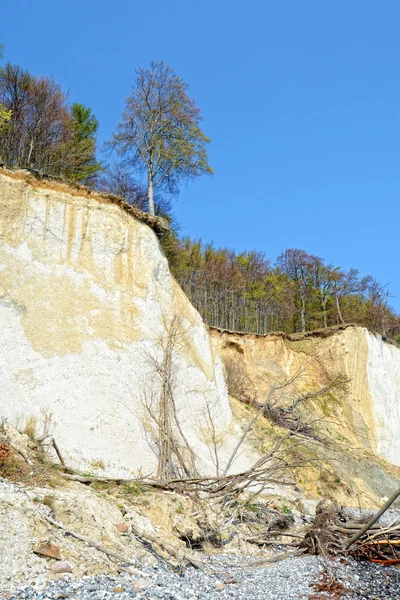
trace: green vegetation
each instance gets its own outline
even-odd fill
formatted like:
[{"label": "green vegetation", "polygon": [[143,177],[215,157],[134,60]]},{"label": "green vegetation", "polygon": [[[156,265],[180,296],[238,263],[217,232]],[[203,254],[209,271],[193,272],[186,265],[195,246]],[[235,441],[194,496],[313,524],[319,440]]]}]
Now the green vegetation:
[{"label": "green vegetation", "polygon": [[370,276],[360,277],[356,269],[346,271],[302,250],[292,249],[285,251],[273,265],[262,252],[250,251],[238,254],[234,250],[219,248],[188,238],[180,239],[173,235],[167,241],[165,248],[173,274],[207,324],[218,328],[262,334],[273,331],[302,332],[348,323],[356,323],[378,332],[389,339],[400,339],[400,319],[388,305],[389,294],[387,288]]},{"label": "green vegetation", "polygon": [[80,104],[69,105],[67,94],[52,77],[35,77],[17,65],[7,63],[0,71],[0,161],[11,167],[31,168],[45,174],[62,177],[71,181],[77,181],[88,184],[93,182],[94,176],[103,166],[96,160],[96,135],[99,124],[90,109]]},{"label": "green vegetation", "polygon": [[283,504],[281,508],[281,512],[284,514],[288,515],[292,515],[292,511],[290,507],[285,504]]},{"label": "green vegetation", "polygon": [[140,483],[131,482],[133,483],[127,483],[122,485],[121,488],[122,493],[126,496],[139,496],[145,493],[139,484]]},{"label": "green vegetation", "polygon": [[4,106],[0,104],[0,133],[7,131],[7,130],[10,126],[11,115],[11,111],[7,110]]},{"label": "green vegetation", "polygon": [[149,68],[138,68],[132,94],[127,99],[124,113],[115,133],[107,145],[112,150],[116,150],[123,160],[123,168],[147,174],[147,194],[148,212],[155,215],[154,188],[164,189],[173,194],[177,192],[181,181],[195,178],[205,173],[212,173],[208,160],[206,145],[211,141],[204,134],[199,126],[201,118],[200,111],[193,100],[187,95],[188,86],[174,71],[171,67],[162,62],[151,62]]}]

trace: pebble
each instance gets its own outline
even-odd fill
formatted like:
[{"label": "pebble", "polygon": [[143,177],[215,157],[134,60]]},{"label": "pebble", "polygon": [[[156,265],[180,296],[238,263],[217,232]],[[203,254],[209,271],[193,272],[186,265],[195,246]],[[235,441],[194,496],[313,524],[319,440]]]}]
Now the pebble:
[{"label": "pebble", "polygon": [[[207,558],[206,573],[188,567],[182,575],[175,574],[163,562],[143,569],[147,578],[140,578],[127,574],[112,577],[104,575],[93,576],[74,581],[65,577],[49,583],[40,593],[32,587],[21,588],[16,594],[8,596],[9,600],[58,600],[70,598],[74,600],[218,600],[224,599],[241,600],[305,600],[313,595],[313,585],[319,581],[325,565],[318,557],[308,556],[292,559],[257,567],[243,569],[239,564],[251,559],[228,555],[221,555],[217,557]],[[393,567],[385,567],[369,563],[359,563],[350,559],[344,564],[338,560],[329,562],[328,569],[332,570],[340,580],[346,590],[341,600],[400,600],[400,571]],[[320,592],[320,598],[333,597]]]},{"label": "pebble", "polygon": [[72,573],[72,567],[70,563],[66,561],[56,561],[50,566],[49,571],[54,574],[71,573]]}]

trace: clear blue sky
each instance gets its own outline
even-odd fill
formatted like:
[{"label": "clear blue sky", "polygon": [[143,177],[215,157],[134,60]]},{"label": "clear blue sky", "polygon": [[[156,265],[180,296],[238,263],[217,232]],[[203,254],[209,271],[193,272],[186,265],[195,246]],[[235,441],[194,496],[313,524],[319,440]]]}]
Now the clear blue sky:
[{"label": "clear blue sky", "polygon": [[51,74],[70,91],[70,99],[88,104],[101,122],[100,139],[106,139],[117,124],[137,66],[161,59],[170,64],[188,84],[204,115],[203,130],[211,137],[210,160],[216,176],[199,180],[183,189],[175,208],[183,233],[241,251],[253,248],[264,251],[274,260],[286,247],[302,248],[340,266],[358,268],[363,275],[369,273],[390,286],[394,296],[391,303],[400,311],[399,238],[400,156],[400,6],[399,0],[249,0],[243,3],[236,0],[154,0],[148,3],[131,0],[16,0],[0,3],[2,19],[0,31],[6,47],[5,59],[19,64],[35,74]]}]

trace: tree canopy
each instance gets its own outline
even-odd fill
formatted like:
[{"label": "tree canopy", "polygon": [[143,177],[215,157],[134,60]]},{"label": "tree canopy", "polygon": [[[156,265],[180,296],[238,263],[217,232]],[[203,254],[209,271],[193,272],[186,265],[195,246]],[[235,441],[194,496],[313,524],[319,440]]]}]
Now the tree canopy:
[{"label": "tree canopy", "polygon": [[95,173],[102,167],[96,159],[96,136],[98,123],[90,109],[80,104],[69,106],[67,94],[52,77],[34,77],[17,65],[7,64],[0,69],[0,160],[10,166],[34,169],[47,174],[65,177],[66,179],[88,183]]},{"label": "tree canopy", "polygon": [[167,240],[166,249],[172,271],[179,283],[207,324],[218,328],[264,334],[272,331],[301,332],[348,323],[355,323],[400,341],[400,317],[388,306],[389,294],[388,289],[371,276],[361,277],[356,269],[344,270],[300,249],[289,249],[280,255],[274,265],[263,252],[249,251],[238,254],[231,249],[220,248],[187,238],[181,239]]},{"label": "tree canopy", "polygon": [[126,99],[126,106],[120,122],[112,138],[107,145],[115,150],[123,159],[125,168],[147,173],[147,183],[148,206],[150,214],[154,214],[154,188],[165,189],[170,193],[177,193],[181,182],[213,171],[208,163],[207,145],[210,141],[200,129],[201,113],[194,100],[187,95],[188,86],[174,71],[171,67],[162,62],[152,62],[149,68],[137,68],[136,79],[131,95]]}]

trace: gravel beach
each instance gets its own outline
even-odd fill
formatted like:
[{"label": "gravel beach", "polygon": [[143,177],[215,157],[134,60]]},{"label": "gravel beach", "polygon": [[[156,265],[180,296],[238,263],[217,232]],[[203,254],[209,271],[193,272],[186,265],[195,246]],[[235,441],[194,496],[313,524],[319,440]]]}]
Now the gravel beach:
[{"label": "gravel beach", "polygon": [[[141,577],[125,574],[116,577],[98,576],[85,577],[77,581],[65,577],[40,590],[34,589],[34,581],[31,587],[25,587],[12,595],[8,594],[1,597],[10,600],[22,599],[49,600],[73,599],[78,600],[126,600],[132,598],[139,600],[182,600],[191,599],[208,600],[230,598],[239,600],[276,600],[303,599],[318,600],[324,598],[347,599],[390,600],[400,599],[400,569],[352,561],[329,561],[328,571],[325,563],[318,558],[309,556],[289,559],[261,567],[253,567],[233,566],[244,560],[230,556],[220,556],[211,560],[207,574],[189,567],[183,574],[175,573],[165,565],[161,563],[145,569]],[[324,592],[324,585],[318,588],[318,584],[328,581],[332,574],[339,583],[339,594],[337,588]],[[324,577],[324,573],[328,573],[328,577]]]}]

